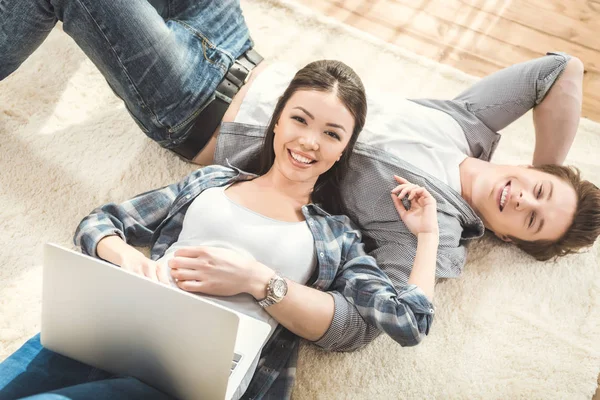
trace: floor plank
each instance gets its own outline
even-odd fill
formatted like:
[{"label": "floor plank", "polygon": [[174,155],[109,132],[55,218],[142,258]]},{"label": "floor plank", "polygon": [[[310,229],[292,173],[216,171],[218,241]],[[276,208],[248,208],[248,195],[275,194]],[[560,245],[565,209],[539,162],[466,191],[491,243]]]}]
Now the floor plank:
[{"label": "floor plank", "polygon": [[[548,51],[564,51],[581,59],[585,66],[583,107],[581,115],[600,123],[600,40],[597,39],[600,31],[600,0],[571,0],[567,2],[555,0],[333,0],[297,0],[302,4],[333,18],[392,43],[438,62],[450,65],[470,74],[482,77],[513,64],[541,56]],[[600,400],[600,375],[597,380],[599,386],[592,400]]]},{"label": "floor plank", "polygon": [[543,55],[547,51],[564,51],[580,58],[585,65],[583,116],[600,122],[600,40],[595,40],[600,30],[600,0],[571,0],[568,4],[555,0],[514,0],[510,1],[486,0],[297,0],[302,4],[387,41],[439,62],[448,64],[475,76],[484,76],[507,66]]}]

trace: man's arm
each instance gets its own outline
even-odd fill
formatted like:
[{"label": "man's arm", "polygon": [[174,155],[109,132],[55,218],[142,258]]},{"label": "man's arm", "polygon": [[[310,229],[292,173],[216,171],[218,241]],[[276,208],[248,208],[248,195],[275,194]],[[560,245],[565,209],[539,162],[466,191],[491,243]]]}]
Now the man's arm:
[{"label": "man's arm", "polygon": [[582,103],[582,90],[584,70],[583,63],[577,58],[573,57],[567,63],[565,69],[549,91],[541,103],[533,109],[533,118],[536,135],[536,141],[533,159],[533,165],[552,164],[562,164],[566,158],[576,134],[580,119]]}]

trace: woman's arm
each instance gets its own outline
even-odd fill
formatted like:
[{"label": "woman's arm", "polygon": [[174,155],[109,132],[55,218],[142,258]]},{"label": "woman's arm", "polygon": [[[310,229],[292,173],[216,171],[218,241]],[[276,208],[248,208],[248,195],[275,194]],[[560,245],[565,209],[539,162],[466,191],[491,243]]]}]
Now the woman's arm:
[{"label": "woman's arm", "polygon": [[[140,247],[149,246],[152,238],[156,230],[167,217],[177,198],[190,183],[198,179],[210,179],[214,175],[218,175],[222,168],[218,167],[206,167],[190,174],[180,182],[141,194],[120,204],[110,203],[96,209],[83,219],[77,228],[74,238],[75,244],[81,247],[83,253],[102,258],[119,265],[119,258],[125,255],[132,257],[141,253],[126,244]],[[97,248],[104,238],[116,236],[103,244],[103,249]]]},{"label": "woman's arm", "polygon": [[[340,232],[340,238],[343,245],[343,260],[347,260],[333,284],[338,293],[329,294],[292,282],[288,282],[288,293],[279,303],[267,307],[266,311],[285,327],[299,336],[312,341],[322,341],[331,349],[351,349],[356,343],[348,344],[338,336],[346,333],[344,325],[340,330],[339,321],[354,313],[345,311],[353,305],[364,320],[388,334],[402,345],[415,345],[427,334],[432,320],[433,308],[428,298],[433,298],[438,237],[436,202],[425,189],[404,181],[393,194],[397,199],[407,194],[412,205],[409,211],[402,206],[401,218],[419,237],[417,255],[408,285],[398,293],[389,279],[377,266],[374,259],[364,253],[360,234],[348,221]],[[184,290],[212,295],[229,296],[241,293],[250,293],[257,301],[266,297],[266,286],[275,272],[267,266],[239,255],[231,250],[207,247],[197,247],[178,250],[169,264],[172,276]],[[352,320],[352,329],[361,324],[360,317]],[[376,337],[376,333],[364,326],[370,338]],[[331,329],[337,312],[336,326]],[[343,299],[336,298],[341,294]]]},{"label": "woman's arm", "polygon": [[98,243],[96,251],[98,257],[119,266],[123,269],[127,270],[136,274],[145,276],[152,280],[161,282],[167,284],[171,284],[167,274],[166,268],[160,264],[147,258],[144,254],[128,244],[117,235],[103,237]]},{"label": "woman's arm", "polygon": [[[265,308],[268,313],[282,325],[295,334],[309,341],[317,341],[325,334],[331,325],[335,310],[333,297],[329,294],[286,279],[288,286],[288,291],[284,298],[278,303]],[[276,273],[266,266],[266,272],[263,279],[257,279],[248,289],[249,293],[257,300],[263,300],[266,296],[266,288],[269,280]]]},{"label": "woman's arm", "polygon": [[[417,285],[426,294],[431,302],[434,296],[435,275],[437,252],[439,241],[439,228],[437,218],[437,202],[425,188],[412,184],[403,178],[397,176],[393,177],[399,184],[391,193],[392,199],[402,221],[418,239],[417,249],[414,264],[407,283]],[[407,210],[401,200],[406,196],[411,205]]]},{"label": "woman's arm", "polygon": [[[433,297],[437,251],[439,239],[436,203],[434,198],[423,188],[411,184],[403,178],[394,177],[400,185],[392,191],[392,198],[402,220],[405,224],[418,239],[417,250],[408,284],[395,287],[386,274],[381,271],[372,257],[365,255],[360,232],[349,230],[346,235],[349,244],[343,256],[348,260],[333,284],[336,309],[332,326],[318,344],[329,349],[343,349],[350,350],[358,348],[372,340],[377,334],[373,327],[387,334],[403,346],[417,345],[428,333],[433,320],[434,309],[430,301]],[[403,253],[411,253],[408,249],[402,250],[404,243],[390,243],[394,251],[385,253],[396,256],[393,261],[403,260]],[[401,201],[407,194],[411,209],[407,210]]]},{"label": "woman's arm", "polygon": [[[266,298],[266,288],[271,278],[275,275],[275,271],[269,267],[252,259],[247,258],[232,250],[205,246],[198,246],[176,250],[173,258],[169,261],[170,273],[180,288],[187,291],[219,296],[230,296],[242,293],[248,293],[258,300]],[[281,324],[294,333],[308,340],[316,340],[323,336],[331,324],[334,312],[334,305],[332,296],[318,290],[287,280],[289,290],[283,300],[264,309]]]}]

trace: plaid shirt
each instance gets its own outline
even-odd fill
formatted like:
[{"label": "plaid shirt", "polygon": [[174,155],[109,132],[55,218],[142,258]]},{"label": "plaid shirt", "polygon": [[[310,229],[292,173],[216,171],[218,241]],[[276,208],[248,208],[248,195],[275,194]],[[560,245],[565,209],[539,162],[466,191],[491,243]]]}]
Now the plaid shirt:
[{"label": "plaid shirt", "polygon": [[[365,254],[360,233],[346,216],[332,216],[315,204],[301,207],[307,223],[314,237],[318,263],[317,272],[311,283],[312,288],[328,292],[333,296],[335,304],[334,318],[328,331],[315,344],[327,350],[347,351],[355,349],[366,343],[363,339],[365,333],[357,331],[357,318],[361,320],[359,326],[368,327],[370,337],[374,337],[381,332],[385,332],[402,345],[410,346],[418,344],[429,331],[433,317],[433,306],[417,286],[409,285],[396,289],[389,279],[377,266],[374,258]],[[232,182],[253,179],[254,175],[244,173],[238,169],[218,166],[210,166],[195,171],[180,182],[169,186],[142,194],[121,204],[110,203],[95,210],[81,222],[75,234],[74,243],[80,246],[84,253],[95,256],[98,242],[108,235],[118,235],[130,245],[151,247],[151,257],[154,261],[163,256],[168,248],[178,239],[187,209],[196,197],[208,188],[226,185]],[[290,397],[294,379],[299,338],[280,324],[264,347],[256,372],[243,398],[268,398],[281,399]]]}]

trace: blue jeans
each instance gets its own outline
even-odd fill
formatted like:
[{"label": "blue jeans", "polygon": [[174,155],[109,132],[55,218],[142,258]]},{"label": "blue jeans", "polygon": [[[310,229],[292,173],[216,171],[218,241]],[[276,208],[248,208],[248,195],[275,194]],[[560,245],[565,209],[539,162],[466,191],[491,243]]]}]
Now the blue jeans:
[{"label": "blue jeans", "polygon": [[170,399],[172,398],[132,377],[120,376],[92,367],[43,348],[38,334],[32,338],[8,358],[0,364],[0,400],[11,400],[25,398],[38,400],[95,399],[101,400],[136,399]]},{"label": "blue jeans", "polygon": [[124,102],[130,113],[144,132],[163,147],[172,148],[184,140],[196,116],[213,99],[216,87],[236,58],[253,46],[238,0],[0,0],[0,81],[12,73],[44,40],[59,19],[63,24],[63,30],[71,36],[102,73],[113,90]]}]

